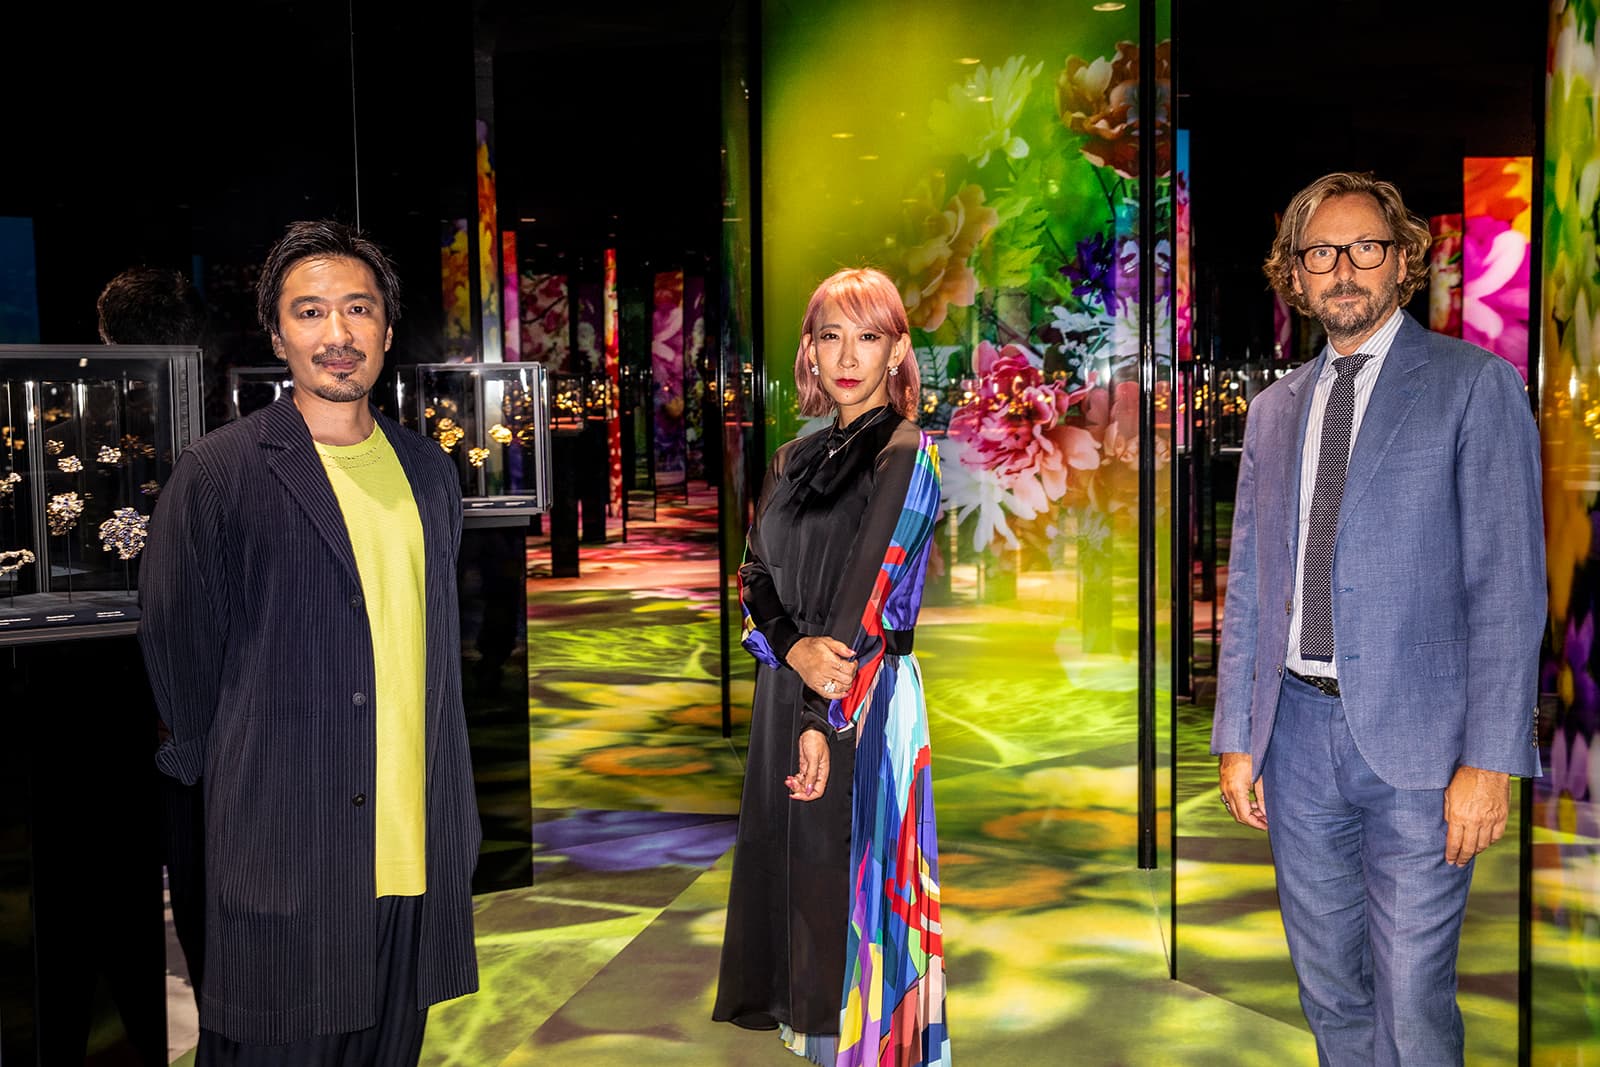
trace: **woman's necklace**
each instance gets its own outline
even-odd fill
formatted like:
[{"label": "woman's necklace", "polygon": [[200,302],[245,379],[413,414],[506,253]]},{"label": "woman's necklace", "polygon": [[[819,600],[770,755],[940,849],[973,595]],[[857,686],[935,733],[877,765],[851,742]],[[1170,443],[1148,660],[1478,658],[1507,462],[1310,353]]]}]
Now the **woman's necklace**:
[{"label": "woman's necklace", "polygon": [[[831,459],[848,445],[853,439],[880,419],[889,409],[886,405],[855,430],[851,432],[838,444],[827,448],[827,458]],[[837,426],[833,429],[838,430]]]}]

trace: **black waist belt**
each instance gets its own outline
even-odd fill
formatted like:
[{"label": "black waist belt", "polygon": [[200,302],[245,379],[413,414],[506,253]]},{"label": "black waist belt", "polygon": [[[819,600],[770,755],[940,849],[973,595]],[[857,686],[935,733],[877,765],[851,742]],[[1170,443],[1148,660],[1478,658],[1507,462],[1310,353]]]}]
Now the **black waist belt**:
[{"label": "black waist belt", "polygon": [[1286,672],[1303,682],[1315,688],[1326,695],[1333,697],[1340,697],[1340,688],[1337,680],[1329,677],[1305,675],[1286,667]]},{"label": "black waist belt", "polygon": [[[884,638],[884,651],[886,655],[903,656],[912,654],[914,650],[914,628],[898,630],[887,629],[883,630]],[[827,628],[824,622],[811,622],[803,620],[795,620],[796,627],[803,636],[820,636],[827,634]]]},{"label": "black waist belt", "polygon": [[886,629],[884,633],[885,645],[885,653],[889,655],[903,656],[912,654],[914,641],[914,629],[892,630]]}]

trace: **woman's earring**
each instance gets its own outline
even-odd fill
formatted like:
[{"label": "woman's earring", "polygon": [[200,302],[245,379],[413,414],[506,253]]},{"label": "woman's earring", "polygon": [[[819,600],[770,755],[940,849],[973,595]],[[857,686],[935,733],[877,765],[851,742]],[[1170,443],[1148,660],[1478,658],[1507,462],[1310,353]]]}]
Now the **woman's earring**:
[{"label": "woman's earring", "polygon": [[810,374],[817,375],[820,373],[818,364],[814,363],[810,364]]},{"label": "woman's earring", "polygon": [[895,365],[890,367],[888,372],[890,376],[897,376],[899,372],[898,365]]}]

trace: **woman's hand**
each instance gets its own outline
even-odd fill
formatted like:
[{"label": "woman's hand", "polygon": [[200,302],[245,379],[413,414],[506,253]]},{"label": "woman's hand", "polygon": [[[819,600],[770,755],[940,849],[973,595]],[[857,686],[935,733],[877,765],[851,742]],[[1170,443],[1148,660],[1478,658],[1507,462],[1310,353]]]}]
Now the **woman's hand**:
[{"label": "woman's hand", "polygon": [[805,637],[796,642],[788,653],[787,662],[809,688],[828,699],[842,698],[849,688],[856,673],[854,654],[848,646],[833,638],[825,637]]},{"label": "woman's hand", "polygon": [[790,799],[805,801],[819,800],[825,790],[829,774],[829,751],[826,737],[820,730],[806,729],[800,734],[798,745],[798,773],[787,777],[784,783],[790,791]]}]

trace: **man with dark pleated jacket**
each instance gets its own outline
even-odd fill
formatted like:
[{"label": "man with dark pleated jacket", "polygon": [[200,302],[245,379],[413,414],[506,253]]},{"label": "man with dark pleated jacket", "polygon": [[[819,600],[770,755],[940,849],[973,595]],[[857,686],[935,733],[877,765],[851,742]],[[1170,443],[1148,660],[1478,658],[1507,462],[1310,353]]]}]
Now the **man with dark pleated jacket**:
[{"label": "man with dark pleated jacket", "polygon": [[205,796],[206,970],[198,998],[201,1031],[197,1061],[203,1065],[416,1064],[429,1005],[476,990],[470,882],[480,842],[460,684],[456,564],[462,515],[457,474],[438,446],[392,422],[368,403],[399,313],[398,279],[384,252],[357,231],[332,221],[295,223],[266,257],[258,289],[258,316],[296,385],[282,401],[207,435],[182,455],[154,513],[141,579],[141,641],[158,704],[172,736],[157,755],[161,770],[186,783],[202,782]]}]

